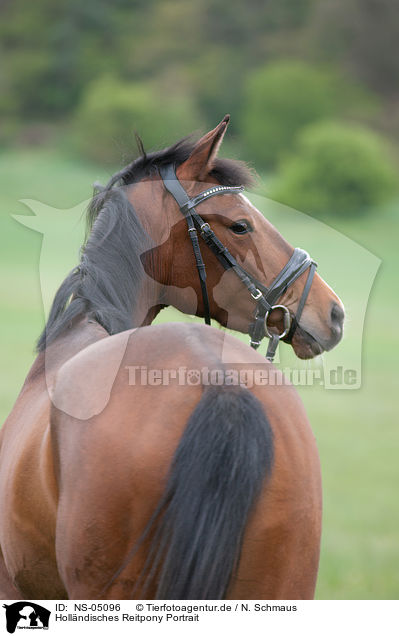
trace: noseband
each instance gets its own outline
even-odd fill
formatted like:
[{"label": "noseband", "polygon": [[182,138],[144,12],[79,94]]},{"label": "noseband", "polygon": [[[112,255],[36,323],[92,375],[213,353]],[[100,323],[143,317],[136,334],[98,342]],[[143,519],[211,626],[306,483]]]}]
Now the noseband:
[{"label": "noseband", "polygon": [[[297,327],[310,289],[317,264],[306,251],[296,247],[288,262],[268,287],[265,286],[241,266],[217,237],[209,225],[196,211],[196,207],[208,198],[218,195],[240,193],[244,190],[243,186],[228,186],[216,185],[191,198],[187,194],[176,175],[175,167],[171,164],[159,168],[159,172],[167,191],[173,196],[186,220],[198,271],[203,301],[205,323],[210,325],[210,313],[209,300],[206,282],[206,271],[199,243],[198,232],[208,246],[226,270],[232,269],[248,290],[252,297],[257,303],[255,314],[255,321],[250,327],[251,346],[257,349],[262,339],[266,336],[270,338],[266,356],[272,362],[280,339],[290,343]],[[292,316],[287,306],[275,304],[286,291],[306,270],[310,270],[297,308],[296,315]],[[270,312],[275,309],[282,309],[284,329],[280,334],[270,332],[267,323]]]}]

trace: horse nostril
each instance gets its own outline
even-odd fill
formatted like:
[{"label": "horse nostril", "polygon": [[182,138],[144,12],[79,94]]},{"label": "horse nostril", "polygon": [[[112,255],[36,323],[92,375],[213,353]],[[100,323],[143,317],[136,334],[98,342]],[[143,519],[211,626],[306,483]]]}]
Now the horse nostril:
[{"label": "horse nostril", "polygon": [[331,323],[332,327],[336,330],[342,330],[344,319],[344,312],[343,307],[334,302],[332,306],[331,313]]}]

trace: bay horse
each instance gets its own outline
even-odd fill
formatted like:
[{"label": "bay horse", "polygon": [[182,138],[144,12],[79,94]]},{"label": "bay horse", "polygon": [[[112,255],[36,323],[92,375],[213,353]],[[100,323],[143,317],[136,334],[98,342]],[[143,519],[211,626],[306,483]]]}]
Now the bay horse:
[{"label": "bay horse", "polygon": [[[312,599],[317,576],[321,525],[321,489],[319,459],[315,441],[299,396],[269,361],[240,341],[212,326],[195,324],[150,324],[162,308],[169,305],[250,335],[254,346],[267,329],[273,349],[283,334],[300,358],[310,358],[335,346],[341,337],[344,317],[342,302],[314,270],[315,265],[303,250],[294,250],[241,192],[252,180],[245,164],[217,157],[229,117],[195,143],[189,137],[166,149],[140,156],[95,193],[88,212],[89,232],[78,267],[69,274],[58,290],[44,331],[38,343],[38,354],[12,411],[1,430],[0,479],[0,591],[4,599],[239,599]],[[240,374],[251,370],[268,376],[267,384],[245,382]],[[197,374],[205,368],[218,379],[212,383]],[[189,374],[180,382],[181,369]],[[228,383],[235,373],[241,380]]]}]

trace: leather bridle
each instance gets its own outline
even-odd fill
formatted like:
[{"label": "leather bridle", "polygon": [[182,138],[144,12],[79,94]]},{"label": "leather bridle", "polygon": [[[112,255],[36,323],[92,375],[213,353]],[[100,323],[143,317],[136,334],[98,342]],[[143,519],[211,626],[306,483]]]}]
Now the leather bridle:
[{"label": "leather bridle", "polygon": [[[255,321],[250,327],[251,346],[257,349],[262,339],[266,336],[270,339],[266,355],[267,359],[272,362],[280,339],[290,343],[299,322],[312,282],[317,265],[307,252],[299,248],[295,248],[292,256],[273,281],[269,287],[265,286],[241,266],[217,237],[209,225],[196,211],[196,207],[208,198],[218,195],[240,193],[244,190],[243,186],[228,186],[216,185],[191,198],[187,194],[176,175],[175,165],[170,164],[159,168],[159,172],[167,191],[173,196],[186,220],[198,271],[203,301],[205,323],[210,325],[210,313],[209,300],[206,282],[206,269],[203,261],[199,243],[198,232],[208,246],[226,270],[232,269],[248,290],[252,297],[257,303],[255,314]],[[294,317],[286,306],[275,304],[285,292],[306,270],[310,270]],[[277,308],[283,310],[283,321],[284,329],[281,334],[270,333],[267,323],[270,312]]]}]

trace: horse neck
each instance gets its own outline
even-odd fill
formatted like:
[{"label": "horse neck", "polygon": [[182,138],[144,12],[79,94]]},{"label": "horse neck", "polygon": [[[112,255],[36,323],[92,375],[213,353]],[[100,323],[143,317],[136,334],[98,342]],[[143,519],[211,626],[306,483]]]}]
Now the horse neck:
[{"label": "horse neck", "polygon": [[164,288],[165,287],[149,276],[145,275],[139,294],[138,300],[137,300],[131,327],[134,328],[150,325],[155,319],[158,314],[165,305],[162,300],[165,294]]},{"label": "horse neck", "polygon": [[65,279],[53,304],[52,313],[46,326],[48,345],[39,355],[28,377],[37,377],[45,367],[46,376],[51,375],[70,358],[95,341],[125,330],[151,324],[163,306],[164,286],[159,282],[164,280],[165,261],[152,246],[159,244],[160,236],[154,236],[153,232],[164,232],[165,217],[155,218],[151,206],[155,197],[142,199],[140,203],[141,219],[136,214],[133,207],[134,202],[130,200],[128,205],[124,196],[118,195],[111,202],[105,216],[95,221],[93,234],[89,237],[80,266]]},{"label": "horse neck", "polygon": [[38,381],[45,379],[47,386],[51,386],[56,373],[61,366],[75,355],[88,346],[108,336],[106,330],[97,323],[89,320],[86,316],[78,318],[69,330],[65,331],[52,343],[43,351],[38,354],[27,376],[23,389]]},{"label": "horse neck", "polygon": [[[62,365],[85,348],[110,335],[97,321],[86,316],[79,316],[70,327],[63,332],[57,339],[38,355],[26,379],[29,383],[45,374],[47,386],[51,386],[56,373]],[[164,305],[159,303],[160,286],[153,281],[146,279],[140,292],[139,309],[135,314],[132,324],[132,328],[150,325]]]}]

